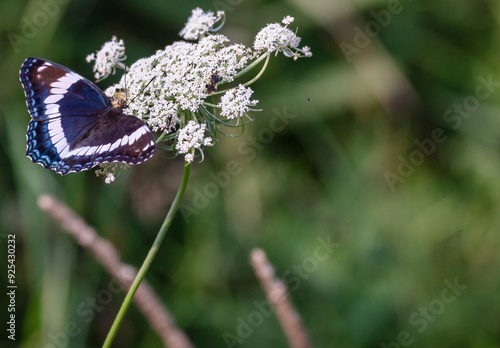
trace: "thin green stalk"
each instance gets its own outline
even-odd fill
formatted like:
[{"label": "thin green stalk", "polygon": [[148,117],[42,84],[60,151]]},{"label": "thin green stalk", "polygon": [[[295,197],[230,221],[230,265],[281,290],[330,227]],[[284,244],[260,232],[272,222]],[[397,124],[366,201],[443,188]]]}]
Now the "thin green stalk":
[{"label": "thin green stalk", "polygon": [[266,69],[269,61],[270,59],[270,54],[268,54],[265,62],[260,72],[251,80],[245,83],[244,86],[246,87],[250,85],[259,79],[262,75]]},{"label": "thin green stalk", "polygon": [[221,108],[216,104],[214,104],[207,102],[204,101],[203,104],[204,106],[208,106],[214,108]]},{"label": "thin green stalk", "polygon": [[267,52],[261,56],[249,65],[244,69],[240,71],[240,72],[233,76],[234,81],[235,80],[240,77],[240,76],[253,69],[253,67],[260,63],[264,58],[268,58],[270,56],[270,52]]},{"label": "thin green stalk", "polygon": [[102,348],[109,348],[113,341],[124,317],[131,303],[132,299],[152,262],[162,242],[179,206],[187,186],[190,170],[190,164],[186,164],[184,168],[183,176],[177,193],[160,229],[155,240],[146,257],[133,282],[108,333],[106,339],[103,344]]},{"label": "thin green stalk", "polygon": [[[260,77],[267,66],[270,57],[270,53],[269,52],[265,54],[264,54],[257,59],[245,68],[233,76],[233,81],[237,79],[241,76],[250,71],[264,59],[266,59],[266,62],[263,69],[258,75],[258,77]],[[221,90],[210,94],[210,96],[214,96],[220,94],[225,93],[226,90]],[[222,81],[217,84],[217,88],[218,87],[223,84],[229,82],[227,81]],[[249,83],[246,83],[245,86],[249,86]],[[254,82],[255,78],[250,81]]]}]

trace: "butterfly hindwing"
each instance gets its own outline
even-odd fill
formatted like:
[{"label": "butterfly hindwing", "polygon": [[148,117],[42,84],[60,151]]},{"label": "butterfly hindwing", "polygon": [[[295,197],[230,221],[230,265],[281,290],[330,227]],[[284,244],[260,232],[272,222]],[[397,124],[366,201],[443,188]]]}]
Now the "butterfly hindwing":
[{"label": "butterfly hindwing", "polygon": [[[100,163],[113,162],[123,162],[133,164],[138,164],[151,157],[155,150],[155,140],[153,135],[147,126],[140,120],[136,117],[123,114],[117,117],[107,116],[103,122],[96,122],[93,126],[88,128],[86,133],[81,136],[76,146],[72,149],[68,146],[59,146],[63,150],[59,153],[63,158],[54,169],[58,172],[64,171],[71,167],[73,171],[79,171],[88,169]],[[110,113],[113,112],[118,109],[111,109]]]},{"label": "butterfly hindwing", "polygon": [[95,84],[61,65],[38,58],[28,58],[21,67],[20,78],[25,91],[27,106],[32,118],[28,127],[26,155],[31,158],[33,162],[38,163],[63,175],[88,169],[102,163],[113,162],[123,162],[133,164],[141,163],[151,157],[156,148],[154,136],[145,123],[136,117],[123,114],[122,109],[113,107],[109,99]]}]

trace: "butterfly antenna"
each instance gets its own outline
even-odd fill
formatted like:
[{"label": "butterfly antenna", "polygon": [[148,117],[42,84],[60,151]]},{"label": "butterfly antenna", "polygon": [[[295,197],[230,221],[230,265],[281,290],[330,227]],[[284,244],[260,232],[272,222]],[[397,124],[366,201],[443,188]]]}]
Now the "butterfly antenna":
[{"label": "butterfly antenna", "polygon": [[126,98],[125,103],[127,104],[128,95],[127,84],[126,78],[127,72],[127,64],[125,63],[124,83],[125,87],[125,100]]},{"label": "butterfly antenna", "polygon": [[157,76],[154,76],[140,91],[130,102],[131,104],[139,95],[143,94],[142,93],[151,83]]}]

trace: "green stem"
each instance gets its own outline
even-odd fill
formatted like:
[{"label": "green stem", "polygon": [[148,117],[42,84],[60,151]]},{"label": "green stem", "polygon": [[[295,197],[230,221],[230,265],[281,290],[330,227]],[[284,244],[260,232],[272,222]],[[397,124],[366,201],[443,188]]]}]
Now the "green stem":
[{"label": "green stem", "polygon": [[249,65],[244,69],[240,71],[240,72],[233,76],[234,81],[235,80],[244,74],[252,69],[257,65],[265,58],[269,59],[270,53],[268,52],[261,56]]},{"label": "green stem", "polygon": [[159,248],[161,243],[165,236],[168,229],[179,206],[187,186],[190,170],[190,164],[186,164],[184,168],[183,176],[180,184],[179,189],[169,210],[153,244],[148,253],[131,286],[109,331],[102,347],[106,348],[110,347],[115,337],[123,319],[131,303],[133,297],[151,264]]},{"label": "green stem", "polygon": [[216,104],[214,104],[207,102],[205,102],[204,100],[203,105],[211,107],[215,109],[215,108],[219,108],[220,107]]},{"label": "green stem", "polygon": [[162,132],[162,133],[156,140],[157,145],[167,134],[165,132]]},{"label": "green stem", "polygon": [[270,59],[270,53],[269,55],[268,53],[267,58],[260,72],[251,80],[245,83],[244,86],[246,87],[250,85],[259,79],[262,75],[266,69],[269,61]]},{"label": "green stem", "polygon": [[[233,76],[233,81],[251,70],[257,65],[264,59],[266,58],[266,62],[263,68],[264,69],[259,72],[257,79],[261,76],[266,67],[270,57],[270,53],[268,52],[264,54],[254,61],[249,65],[245,68]],[[221,90],[210,94],[210,96],[214,96],[220,94],[225,93],[226,90]],[[218,87],[223,84],[229,82],[227,81],[222,81],[217,84],[217,88]],[[249,85],[248,81],[245,85],[245,87]],[[255,78],[250,81],[254,82],[256,80]]]}]

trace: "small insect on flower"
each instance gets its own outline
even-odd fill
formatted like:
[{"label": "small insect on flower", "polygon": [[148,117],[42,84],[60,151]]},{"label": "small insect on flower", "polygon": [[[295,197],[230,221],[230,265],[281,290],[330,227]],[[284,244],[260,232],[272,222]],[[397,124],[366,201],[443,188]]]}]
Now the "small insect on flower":
[{"label": "small insect on flower", "polygon": [[217,91],[217,83],[221,81],[222,79],[219,75],[217,71],[216,71],[211,75],[210,80],[210,81],[206,86],[207,90],[207,94],[210,94]]}]

